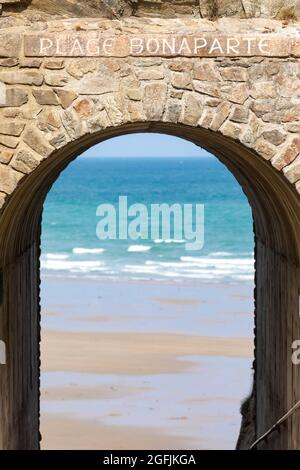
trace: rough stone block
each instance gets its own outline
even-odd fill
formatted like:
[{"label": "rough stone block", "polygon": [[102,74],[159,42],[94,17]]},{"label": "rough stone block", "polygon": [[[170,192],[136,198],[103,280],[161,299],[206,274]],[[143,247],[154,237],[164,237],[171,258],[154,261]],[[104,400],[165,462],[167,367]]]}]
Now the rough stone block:
[{"label": "rough stone block", "polygon": [[191,93],[187,93],[185,96],[184,101],[184,108],[183,117],[181,122],[185,124],[193,126],[197,126],[203,111],[203,105],[201,99],[201,97]]},{"label": "rough stone block", "polygon": [[230,103],[226,102],[224,102],[216,109],[214,118],[213,119],[210,128],[211,130],[215,131],[219,130],[222,125],[225,121],[229,115],[231,107]]},{"label": "rough stone block", "polygon": [[35,71],[22,71],[10,71],[0,72],[0,81],[4,82],[4,83],[13,85],[17,84],[30,85],[34,85],[38,86],[42,85],[44,77],[42,73]]},{"label": "rough stone block", "polygon": [[0,134],[3,134],[13,136],[20,136],[25,126],[25,124],[20,122],[8,121],[1,120],[0,123]]},{"label": "rough stone block", "polygon": [[8,194],[11,194],[16,188],[19,182],[23,176],[23,174],[16,171],[9,166],[8,165],[0,164],[0,192]]},{"label": "rough stone block", "polygon": [[295,160],[300,151],[300,137],[296,137],[284,147],[272,160],[272,164],[276,169],[280,170]]},{"label": "rough stone block", "polygon": [[57,96],[52,89],[33,89],[33,94],[36,100],[39,105],[59,105],[59,101]]},{"label": "rough stone block", "polygon": [[38,166],[41,160],[41,158],[39,155],[35,154],[28,149],[22,148],[18,150],[11,163],[11,167],[20,172],[25,173],[23,174],[28,174]]},{"label": "rough stone block", "polygon": [[74,91],[70,90],[56,89],[55,92],[58,97],[60,103],[64,109],[70,108],[69,107],[78,96],[78,95],[79,94]]},{"label": "rough stone block", "polygon": [[287,167],[283,168],[283,171],[286,177],[291,183],[295,183],[299,181],[300,179],[300,155],[298,155],[296,159],[289,165]]},{"label": "rough stone block", "polygon": [[23,139],[26,144],[33,150],[43,157],[45,158],[50,155],[53,151],[53,148],[48,145],[45,138],[45,134],[41,133],[34,125],[31,126],[26,128],[26,129],[23,135]]},{"label": "rough stone block", "polygon": [[9,107],[19,107],[27,103],[29,98],[28,99],[28,95],[27,91],[20,88],[14,88],[16,87],[12,88],[6,89],[6,106]]},{"label": "rough stone block", "polygon": [[165,106],[166,99],[167,93],[167,85],[163,83],[151,83],[144,86],[144,95],[143,100],[144,108],[146,115],[149,120],[158,120],[162,117]]}]

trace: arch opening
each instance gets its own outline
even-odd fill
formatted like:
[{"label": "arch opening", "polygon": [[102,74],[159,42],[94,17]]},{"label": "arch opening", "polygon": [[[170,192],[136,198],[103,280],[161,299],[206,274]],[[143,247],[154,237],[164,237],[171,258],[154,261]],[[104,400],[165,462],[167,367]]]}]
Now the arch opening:
[{"label": "arch opening", "polygon": [[[42,355],[41,360],[41,449],[73,448],[116,448],[119,439],[124,449],[136,446],[143,448],[235,448],[240,426],[240,405],[248,395],[252,384],[253,340],[253,232],[250,206],[232,174],[214,157],[189,142],[163,134],[143,133],[113,138],[94,147],[80,156],[64,170],[49,192],[43,209],[41,272]],[[190,251],[184,242],[185,234],[180,219],[188,204],[204,204],[204,246]],[[103,218],[96,215],[98,204],[108,204],[123,221],[122,228],[127,227],[129,235],[110,239],[99,239],[96,232],[97,223]],[[147,212],[148,233],[138,240],[129,226],[134,217],[126,217],[120,205],[119,196],[126,197],[128,209],[137,203]],[[177,205],[177,211],[170,225],[177,220],[176,231],[161,221],[151,220],[153,204]],[[103,397],[98,383],[115,390]],[[126,393],[129,383],[134,391],[134,398]],[[168,234],[155,233],[163,224]],[[59,420],[59,437],[54,431]],[[93,407],[93,427],[89,417]],[[180,358],[173,362],[174,352]],[[122,434],[127,425],[129,433]],[[77,343],[81,352],[77,356]],[[201,229],[198,225],[198,242]]]}]

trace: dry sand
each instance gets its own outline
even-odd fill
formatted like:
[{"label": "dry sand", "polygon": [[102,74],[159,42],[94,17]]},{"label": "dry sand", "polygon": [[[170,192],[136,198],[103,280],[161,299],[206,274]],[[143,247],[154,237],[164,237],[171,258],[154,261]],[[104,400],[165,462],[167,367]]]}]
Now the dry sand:
[{"label": "dry sand", "polygon": [[44,331],[42,337],[42,362],[44,371],[61,371],[106,374],[144,375],[151,374],[183,372],[191,363],[187,360],[177,361],[178,357],[193,356],[251,357],[253,353],[253,344],[250,338],[202,337],[187,335],[138,333],[83,333]]},{"label": "dry sand", "polygon": [[144,429],[131,427],[109,426],[96,422],[68,418],[50,414],[52,415],[44,415],[41,420],[41,434],[47,437],[42,445],[42,450],[63,450],[67,449],[88,450],[110,450],[145,449],[145,443],[147,443],[147,450],[172,449],[183,449],[188,447],[183,440],[175,437],[168,436],[158,429]]}]

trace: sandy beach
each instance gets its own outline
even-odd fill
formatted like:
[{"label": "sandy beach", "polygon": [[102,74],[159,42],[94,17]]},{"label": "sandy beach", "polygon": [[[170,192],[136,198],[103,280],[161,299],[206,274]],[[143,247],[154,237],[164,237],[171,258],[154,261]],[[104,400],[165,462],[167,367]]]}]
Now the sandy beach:
[{"label": "sandy beach", "polygon": [[[250,328],[252,300],[250,286],[241,286],[195,285],[175,286],[170,284],[111,282],[98,283],[85,281],[48,279],[43,283],[45,291],[43,309],[42,358],[41,430],[43,449],[194,449],[233,448],[239,429],[239,408],[241,401],[250,390],[253,347]],[[84,298],[82,292],[89,295],[89,302],[83,311]],[[230,298],[232,313],[223,314]],[[140,303],[141,296],[148,301],[142,312]],[[65,304],[65,297],[73,300],[69,304]],[[182,329],[183,316],[186,327]]]}]

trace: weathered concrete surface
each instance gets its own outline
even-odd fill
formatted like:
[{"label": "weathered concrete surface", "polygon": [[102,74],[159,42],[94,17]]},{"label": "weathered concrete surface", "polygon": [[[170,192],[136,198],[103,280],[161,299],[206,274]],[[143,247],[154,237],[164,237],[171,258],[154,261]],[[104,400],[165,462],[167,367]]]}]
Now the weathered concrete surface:
[{"label": "weathered concrete surface", "polygon": [[[225,19],[217,21],[186,19],[146,19],[130,18],[119,20],[77,18],[47,22],[44,14],[37,15],[27,8],[22,13],[34,15],[27,22],[22,15],[2,16],[1,41],[9,52],[0,59],[1,104],[0,115],[0,338],[6,342],[8,350],[8,364],[0,369],[0,447],[10,449],[39,448],[38,426],[39,414],[39,257],[41,213],[44,199],[53,182],[69,162],[88,147],[110,137],[131,132],[163,132],[188,139],[217,155],[239,181],[249,200],[253,211],[256,248],[256,310],[254,391],[250,403],[245,408],[244,426],[238,446],[245,448],[288,410],[300,397],[300,371],[291,362],[291,343],[300,337],[299,303],[300,239],[300,93],[299,24],[287,25],[284,21]],[[256,49],[252,54],[219,51],[215,54],[163,53],[162,48],[149,54],[130,54],[126,45],[130,36],[149,37],[170,36],[191,38],[203,34],[211,36],[269,38],[269,51]],[[88,57],[80,52],[39,54],[36,45],[40,37],[59,37],[81,35],[86,38],[101,33],[119,40],[117,51]],[[300,418],[298,413],[261,447],[273,449],[296,449],[300,447]],[[27,37],[31,37],[29,46],[24,47]],[[139,6],[146,8],[146,1]]]}]

